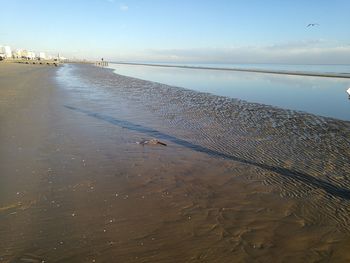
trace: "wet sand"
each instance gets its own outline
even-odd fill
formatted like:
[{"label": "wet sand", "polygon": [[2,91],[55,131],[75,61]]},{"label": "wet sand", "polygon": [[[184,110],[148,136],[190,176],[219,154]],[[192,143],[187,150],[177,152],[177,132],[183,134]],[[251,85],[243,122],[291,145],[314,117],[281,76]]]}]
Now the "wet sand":
[{"label": "wet sand", "polygon": [[[350,180],[349,123],[191,91],[118,75],[109,70],[86,65],[66,65],[60,68],[16,64],[0,65],[0,262],[332,262],[345,262],[350,260],[348,249],[350,245]],[[141,145],[136,142],[153,138],[164,142],[168,145]]]}]

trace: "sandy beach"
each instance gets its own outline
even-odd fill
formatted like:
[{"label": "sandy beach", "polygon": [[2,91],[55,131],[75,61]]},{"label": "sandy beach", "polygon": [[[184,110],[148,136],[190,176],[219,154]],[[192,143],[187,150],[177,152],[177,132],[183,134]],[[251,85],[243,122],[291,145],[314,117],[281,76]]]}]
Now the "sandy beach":
[{"label": "sandy beach", "polygon": [[[226,98],[118,75],[111,70],[88,65],[66,64],[60,67],[0,63],[0,262],[345,262],[350,261],[348,250],[350,243],[350,122],[343,121]],[[144,140],[157,139],[167,145],[139,144]]]}]

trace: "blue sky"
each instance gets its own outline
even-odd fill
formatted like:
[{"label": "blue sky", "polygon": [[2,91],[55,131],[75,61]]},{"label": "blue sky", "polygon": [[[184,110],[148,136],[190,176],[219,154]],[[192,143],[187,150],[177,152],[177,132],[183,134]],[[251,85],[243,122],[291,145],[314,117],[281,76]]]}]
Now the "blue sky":
[{"label": "blue sky", "polygon": [[[9,45],[16,48],[24,48],[36,51],[59,52],[68,57],[95,59],[101,57],[111,60],[136,61],[186,62],[257,63],[350,63],[350,35],[348,27],[350,23],[350,0],[240,0],[222,1],[190,0],[83,0],[0,0],[1,11],[0,45]],[[314,27],[305,27],[310,23],[319,23]]]}]

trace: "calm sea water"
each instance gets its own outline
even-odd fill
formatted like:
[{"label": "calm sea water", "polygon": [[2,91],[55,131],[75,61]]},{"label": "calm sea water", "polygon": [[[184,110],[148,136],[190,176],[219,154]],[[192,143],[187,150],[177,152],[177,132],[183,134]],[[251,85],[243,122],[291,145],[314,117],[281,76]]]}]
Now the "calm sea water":
[{"label": "calm sea water", "polygon": [[[324,116],[345,120],[350,120],[350,101],[346,92],[350,85],[350,79],[298,76],[242,72],[196,69],[173,68],[135,65],[126,65],[110,63],[110,68],[114,69],[115,73],[166,84],[227,97],[237,98],[251,102],[256,102],[299,111],[303,111],[314,114]],[[240,68],[249,68],[279,70],[308,71],[311,72],[350,73],[350,65],[277,65],[259,64],[253,65],[249,64],[235,65],[216,65],[208,64],[202,65],[191,64],[191,66],[208,66]]]},{"label": "calm sea water", "polygon": [[345,73],[350,74],[350,64],[348,65],[341,64],[337,65],[337,64],[332,65],[320,64],[319,65],[313,64],[263,64],[264,63],[256,64],[240,64],[214,63],[216,64],[210,63],[178,63],[172,62],[174,63],[154,62],[148,63],[140,62],[135,62],[135,64],[165,65],[179,66],[200,67],[227,68],[255,69],[262,70],[270,70],[293,71],[307,72],[324,73]]}]

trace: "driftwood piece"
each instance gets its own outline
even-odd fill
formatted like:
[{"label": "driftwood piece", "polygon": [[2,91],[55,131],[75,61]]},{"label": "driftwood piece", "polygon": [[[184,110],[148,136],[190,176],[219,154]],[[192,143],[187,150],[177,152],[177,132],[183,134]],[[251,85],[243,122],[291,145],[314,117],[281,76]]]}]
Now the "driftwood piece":
[{"label": "driftwood piece", "polygon": [[144,145],[156,145],[158,144],[163,146],[167,146],[167,144],[156,139],[153,139],[149,140],[143,140],[139,142],[137,142],[137,144]]}]

